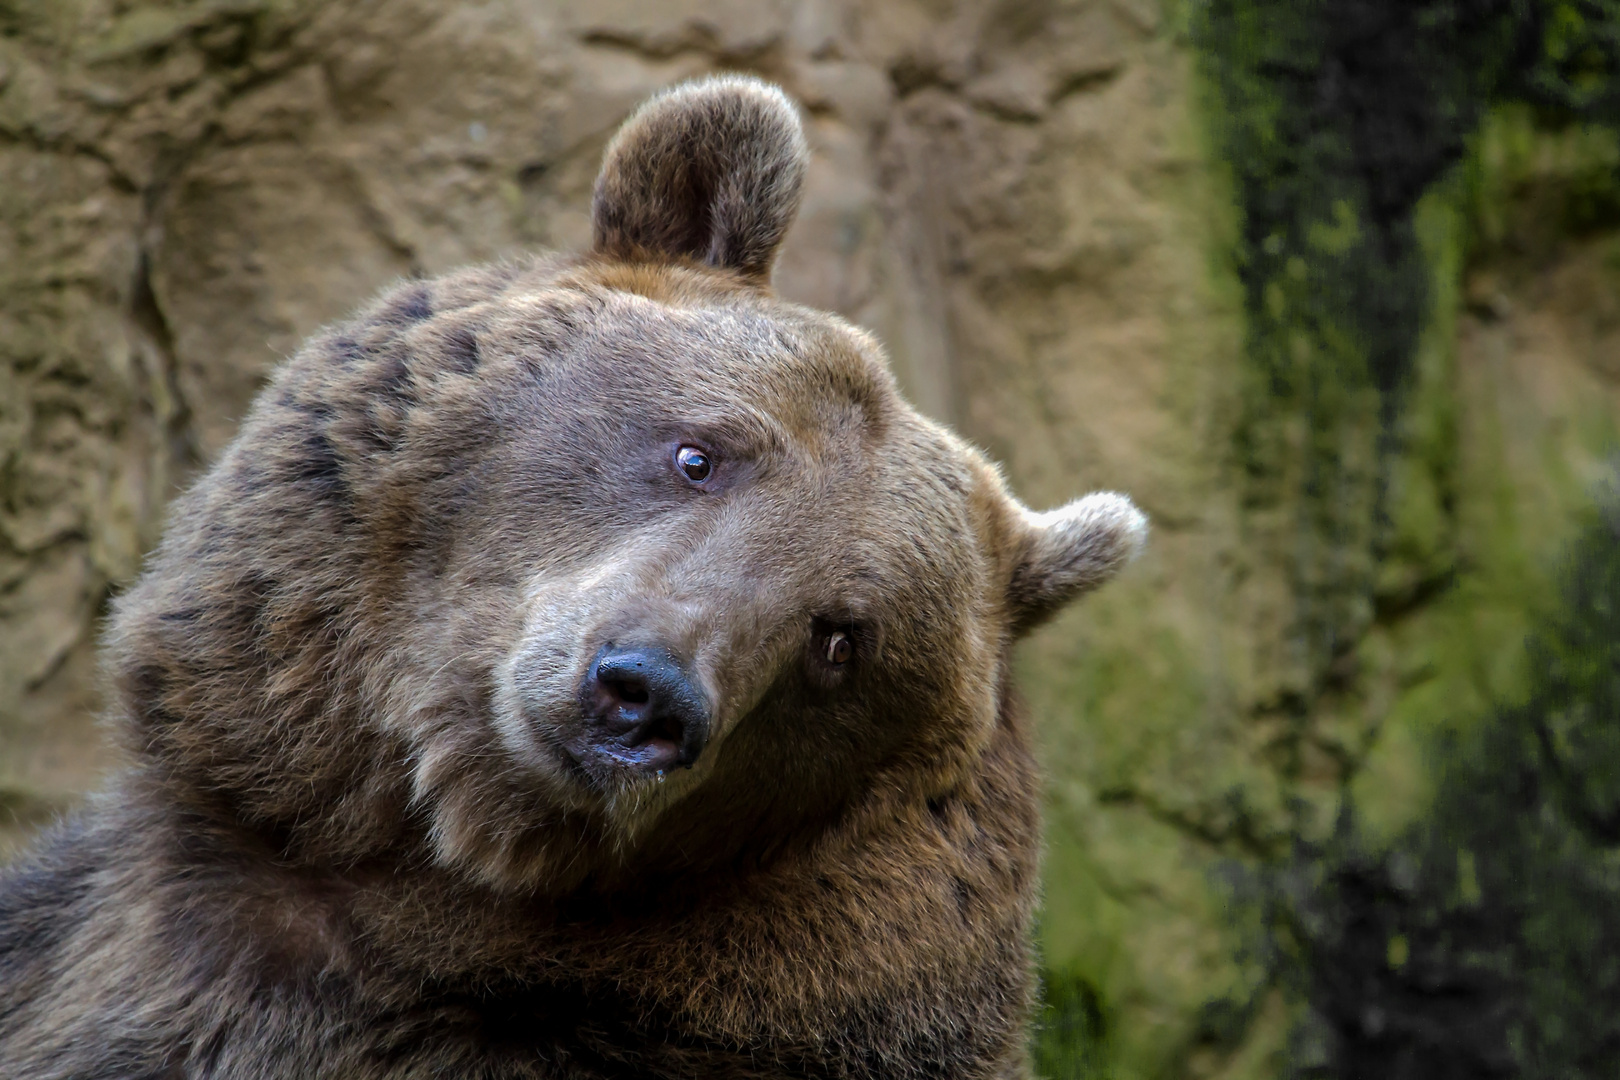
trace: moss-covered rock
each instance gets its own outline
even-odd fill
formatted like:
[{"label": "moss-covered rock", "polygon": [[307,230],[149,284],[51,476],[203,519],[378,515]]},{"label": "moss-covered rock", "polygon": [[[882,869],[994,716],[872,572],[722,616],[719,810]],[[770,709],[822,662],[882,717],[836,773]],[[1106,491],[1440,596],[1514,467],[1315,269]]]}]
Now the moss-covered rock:
[{"label": "moss-covered rock", "polygon": [[[1611,4],[1233,3],[1201,4],[1191,23],[1210,156],[1228,169],[1231,224],[1199,233],[1222,252],[1203,297],[1237,297],[1243,328],[1233,356],[1212,356],[1233,397],[1211,396],[1205,451],[1221,464],[1204,473],[1192,546],[1162,536],[1147,573],[1030,650],[1027,679],[1049,728],[1053,771],[1047,938],[1055,985],[1088,987],[1086,1023],[1049,1019],[1051,1030],[1096,1033],[1076,1076],[1274,1075],[1312,1060],[1309,1044],[1286,1042],[1302,1014],[1298,987],[1278,984],[1280,957],[1256,921],[1268,895],[1234,883],[1328,837],[1351,805],[1359,839],[1376,850],[1426,820],[1435,799],[1437,739],[1480,723],[1526,685],[1522,638],[1546,602],[1550,569],[1620,436],[1620,388],[1613,373],[1612,144],[1602,77],[1620,25]],[[1194,554],[1214,549],[1226,574],[1209,576]],[[1180,609],[1181,634],[1162,632],[1166,609]]]}]

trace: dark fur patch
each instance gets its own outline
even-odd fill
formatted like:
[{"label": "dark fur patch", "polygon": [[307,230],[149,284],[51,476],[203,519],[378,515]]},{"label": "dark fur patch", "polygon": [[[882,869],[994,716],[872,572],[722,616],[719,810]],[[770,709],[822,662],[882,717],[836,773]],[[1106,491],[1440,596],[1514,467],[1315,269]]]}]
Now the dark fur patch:
[{"label": "dark fur patch", "polygon": [[952,881],[954,898],[959,912],[964,922],[969,921],[972,913],[973,895],[971,886],[960,877],[953,877]]},{"label": "dark fur patch", "polygon": [[454,328],[445,336],[443,354],[446,365],[463,374],[473,374],[478,368],[481,362],[478,338],[476,333],[471,327],[459,326]]},{"label": "dark fur patch", "polygon": [[366,353],[365,348],[352,337],[346,335],[335,338],[329,345],[329,355],[340,364],[345,366],[353,364],[363,358]]},{"label": "dark fur patch", "polygon": [[342,491],[342,464],[330,439],[324,433],[316,431],[309,434],[305,439],[302,447],[303,453],[294,461],[290,479],[309,486],[323,496],[337,495]]},{"label": "dark fur patch", "polygon": [[409,390],[413,387],[413,380],[408,366],[403,357],[397,354],[388,357],[381,363],[373,389],[379,396],[387,398],[410,398]]},{"label": "dark fur patch", "polygon": [[401,327],[423,322],[432,317],[434,313],[432,292],[429,284],[423,283],[411,287],[394,297],[380,315],[381,321]]},{"label": "dark fur patch", "polygon": [[368,410],[367,419],[356,428],[355,434],[360,445],[372,453],[391,454],[398,449],[398,440],[390,431],[391,425],[386,425],[374,410]]}]

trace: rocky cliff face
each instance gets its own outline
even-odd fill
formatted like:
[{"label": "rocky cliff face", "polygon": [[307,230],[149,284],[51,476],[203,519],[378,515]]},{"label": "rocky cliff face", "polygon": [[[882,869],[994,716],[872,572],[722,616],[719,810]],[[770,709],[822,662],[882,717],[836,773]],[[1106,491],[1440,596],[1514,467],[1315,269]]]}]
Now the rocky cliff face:
[{"label": "rocky cliff face", "polygon": [[[1045,947],[1054,985],[1053,1043],[1117,1077],[1274,1075],[1291,1017],[1232,902],[1237,870],[1285,855],[1293,836],[1321,833],[1349,790],[1373,821],[1394,829],[1424,803],[1426,731],[1513,692],[1524,615],[1620,424],[1620,235],[1603,211],[1569,222],[1616,147],[1602,132],[1546,134],[1514,112],[1492,118],[1460,173],[1417,207],[1414,256],[1428,291],[1387,477],[1388,520],[1320,513],[1364,500],[1377,459],[1378,402],[1353,386],[1332,404],[1340,442],[1323,447],[1300,400],[1256,379],[1237,176],[1222,163],[1221,110],[1189,13],[1160,0],[487,0],[0,0],[0,579],[0,807],[5,845],[78,796],[113,762],[92,725],[98,613],[158,536],[167,498],[224,444],[270,365],[389,281],[527,249],[584,245],[590,187],[604,142],[634,103],[663,84],[714,69],[748,69],[780,82],[806,105],[814,154],[804,212],[788,241],[777,284],[788,297],[838,311],[880,333],[913,400],[985,445],[1037,506],[1098,486],[1129,490],[1155,519],[1151,552],[1125,579],[1040,634],[1021,659],[1050,777]],[[1330,215],[1310,237],[1330,251],[1357,227]],[[1325,491],[1296,466],[1308,449],[1345,488]],[[1346,580],[1373,582],[1354,596],[1329,586]],[[1376,546],[1354,530],[1386,528]]]}]

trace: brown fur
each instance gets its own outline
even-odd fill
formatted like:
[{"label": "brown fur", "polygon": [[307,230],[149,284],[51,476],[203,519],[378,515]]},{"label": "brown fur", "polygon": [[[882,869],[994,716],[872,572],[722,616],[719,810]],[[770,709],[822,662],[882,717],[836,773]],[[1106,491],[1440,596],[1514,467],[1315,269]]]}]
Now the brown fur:
[{"label": "brown fur", "polygon": [[[872,339],[834,317],[783,302],[768,291],[768,270],[797,202],[805,145],[787,99],[753,80],[719,79],[680,88],[642,108],[609,150],[596,198],[597,250],[401,284],[354,320],[315,339],[277,373],[218,465],[178,503],[163,545],[115,615],[110,644],[120,726],[139,765],[0,883],[0,1074],[10,1077],[502,1077],[1009,1076],[1019,1074],[1031,993],[1027,939],[1039,842],[1034,765],[1005,679],[1015,635],[1114,571],[1141,541],[1142,519],[1121,496],[1097,495],[1045,516],[1024,510],[983,457],[903,403]],[[713,707],[712,736],[692,768],[661,775],[579,759],[560,748],[582,724],[575,688],[605,640],[654,641],[684,658]],[[670,464],[681,443],[701,442],[717,462],[712,482],[695,489]],[[852,634],[857,655],[841,669],[820,659],[829,627]]]}]

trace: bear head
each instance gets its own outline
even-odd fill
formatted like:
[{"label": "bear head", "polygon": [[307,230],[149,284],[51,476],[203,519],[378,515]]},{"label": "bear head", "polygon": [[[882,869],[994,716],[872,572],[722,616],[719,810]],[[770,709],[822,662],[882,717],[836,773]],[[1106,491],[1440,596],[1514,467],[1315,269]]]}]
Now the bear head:
[{"label": "bear head", "polygon": [[775,297],[769,271],[796,209],[808,153],[794,106],[774,87],[727,76],[676,87],[641,107],[609,146],[593,202],[592,252],[498,265],[400,285],[355,319],[316,337],[275,374],[221,460],[177,505],[168,534],[141,581],[118,605],[112,637],[118,698],[145,776],[190,810],[262,832],[291,860],[432,859],[496,887],[554,891],[699,868],[807,839],[876,788],[925,801],[963,782],[1000,723],[1010,643],[1067,601],[1110,577],[1141,545],[1146,521],[1123,496],[1097,493],[1045,514],[1021,506],[989,460],[901,399],[877,342],[840,318]]}]

